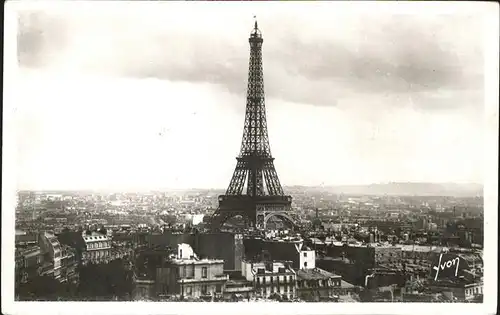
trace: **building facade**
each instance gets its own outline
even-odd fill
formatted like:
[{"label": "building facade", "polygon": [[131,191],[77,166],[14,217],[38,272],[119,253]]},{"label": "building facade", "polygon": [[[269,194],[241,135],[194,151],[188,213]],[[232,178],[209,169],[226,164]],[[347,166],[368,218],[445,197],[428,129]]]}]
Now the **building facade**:
[{"label": "building facade", "polygon": [[299,254],[299,268],[297,269],[306,269],[310,268],[314,269],[315,267],[316,258],[315,251],[305,246],[303,246]]},{"label": "building facade", "polygon": [[[75,250],[68,246],[61,244],[56,236],[50,232],[44,232],[39,234],[39,248],[25,255],[28,259],[35,254],[37,261],[37,275],[53,276],[57,280],[61,282],[78,282],[77,262]],[[31,266],[35,266],[35,262],[31,262]]]},{"label": "building facade", "polygon": [[111,240],[105,235],[98,233],[86,234],[85,231],[82,235],[83,240],[85,244],[84,249],[82,253],[82,263],[86,264],[90,262],[95,264],[108,262],[111,258],[110,251],[111,253]]},{"label": "building facade", "polygon": [[482,279],[480,280],[472,281],[462,280],[455,281],[440,281],[433,283],[429,285],[429,290],[432,292],[438,292],[446,296],[449,300],[462,302],[466,301],[470,301],[474,299],[479,296],[483,296],[483,283]]},{"label": "building facade", "polygon": [[[190,245],[186,244],[179,244],[178,247],[177,257],[171,260],[166,272],[167,276],[167,293],[179,295],[182,297],[197,298],[222,298],[226,283],[230,278],[224,274],[224,261],[219,259],[198,259]],[[159,278],[163,278],[163,268],[157,271]]]},{"label": "building facade", "polygon": [[318,301],[333,298],[336,293],[338,293],[341,286],[341,276],[329,272],[316,267],[316,255],[315,251],[306,246],[303,245],[299,253],[300,268],[296,270],[297,280],[297,295],[301,300]]},{"label": "building facade", "polygon": [[323,270],[318,268],[310,268],[306,269],[297,270],[297,295],[300,299],[308,301],[318,301],[333,298],[336,294],[340,292],[341,286],[341,276]]},{"label": "building facade", "polygon": [[142,256],[147,258],[137,261],[146,261],[143,266],[142,272],[136,276],[136,287],[134,294],[134,299],[148,299],[167,298],[175,296],[184,299],[198,298],[209,299],[214,299],[223,297],[226,284],[229,279],[228,275],[224,274],[224,261],[213,259],[199,259],[189,244],[178,244],[175,254],[168,250],[155,251],[149,251]]},{"label": "building facade", "polygon": [[[62,262],[61,264],[62,256],[62,247],[55,235],[49,232],[42,232],[39,238],[39,242],[41,250],[45,257],[44,261],[48,264],[44,266],[43,274],[52,274],[58,281],[61,277],[61,272]],[[51,263],[51,266],[47,265]]]},{"label": "building facade", "polygon": [[75,249],[65,245],[61,245],[62,250],[61,251],[61,268],[60,277],[61,275],[60,282],[66,282],[77,283],[79,280],[79,275],[77,269],[78,263]]},{"label": "building facade", "polygon": [[249,281],[253,282],[255,295],[262,298],[269,298],[278,293],[283,298],[290,300],[296,298],[296,282],[297,278],[296,273],[291,266],[291,262],[279,262],[275,261],[269,262],[262,262],[242,261],[242,275]]},{"label": "building facade", "polygon": [[38,275],[40,266],[42,265],[44,258],[40,246],[33,246],[23,249],[16,249],[15,256],[15,266],[16,284],[25,283],[30,279]]}]

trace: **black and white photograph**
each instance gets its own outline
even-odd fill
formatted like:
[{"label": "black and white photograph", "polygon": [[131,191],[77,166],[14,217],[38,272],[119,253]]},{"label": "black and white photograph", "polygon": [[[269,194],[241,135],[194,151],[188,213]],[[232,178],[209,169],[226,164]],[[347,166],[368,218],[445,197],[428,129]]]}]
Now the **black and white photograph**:
[{"label": "black and white photograph", "polygon": [[5,5],[2,196],[2,313],[11,314],[156,314],[207,313],[374,314],[446,313],[495,314],[497,303],[498,129],[498,3],[279,1],[17,1]]}]

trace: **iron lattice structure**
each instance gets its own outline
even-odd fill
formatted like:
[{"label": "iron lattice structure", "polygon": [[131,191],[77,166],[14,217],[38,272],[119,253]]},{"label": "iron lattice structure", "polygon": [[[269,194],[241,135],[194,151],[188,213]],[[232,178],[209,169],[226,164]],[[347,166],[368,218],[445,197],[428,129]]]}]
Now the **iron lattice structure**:
[{"label": "iron lattice structure", "polygon": [[267,127],[262,58],[262,52],[263,38],[256,21],[255,26],[249,37],[250,49],[249,72],[248,80],[246,110],[242,142],[235,170],[225,195],[219,196],[219,207],[212,217],[211,222],[212,228],[219,228],[227,219],[239,215],[245,218],[248,226],[254,226],[260,229],[265,228],[267,220],[274,215],[294,224],[291,214],[291,197],[285,195],[274,166],[274,159],[271,154]]}]

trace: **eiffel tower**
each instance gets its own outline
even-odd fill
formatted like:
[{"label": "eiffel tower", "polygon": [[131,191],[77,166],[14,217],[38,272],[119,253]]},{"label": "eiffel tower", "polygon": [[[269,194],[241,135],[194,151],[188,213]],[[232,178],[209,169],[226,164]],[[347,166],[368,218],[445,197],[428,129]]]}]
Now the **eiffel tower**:
[{"label": "eiffel tower", "polygon": [[271,154],[267,128],[265,105],[262,58],[262,49],[263,39],[256,20],[255,25],[250,35],[249,41],[250,45],[250,54],[246,110],[242,143],[235,170],[226,193],[218,198],[219,206],[212,216],[210,222],[211,229],[218,229],[229,219],[236,216],[241,216],[245,221],[246,227],[253,227],[260,230],[266,229],[266,224],[270,218],[277,217],[292,226],[296,226],[291,209],[292,196],[285,195],[274,166],[274,159]]}]

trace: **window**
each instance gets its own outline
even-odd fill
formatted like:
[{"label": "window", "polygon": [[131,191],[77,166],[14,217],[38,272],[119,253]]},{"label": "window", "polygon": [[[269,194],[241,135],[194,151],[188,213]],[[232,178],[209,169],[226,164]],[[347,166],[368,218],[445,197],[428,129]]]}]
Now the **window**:
[{"label": "window", "polygon": [[218,284],[216,286],[216,291],[217,293],[221,293],[222,291],[222,285]]},{"label": "window", "polygon": [[203,294],[207,294],[207,286],[205,285],[204,284],[201,288],[201,293]]},{"label": "window", "polygon": [[305,257],[307,257],[307,252],[304,252],[303,255]]},{"label": "window", "polygon": [[186,291],[185,289],[185,293],[188,297],[189,296],[192,294],[192,288],[189,286],[185,287]]},{"label": "window", "polygon": [[183,266],[182,273],[182,277],[186,277],[186,266]]},{"label": "window", "polygon": [[307,262],[304,262],[304,267],[307,268]]},{"label": "window", "polygon": [[202,278],[207,278],[207,267],[202,267]]}]

